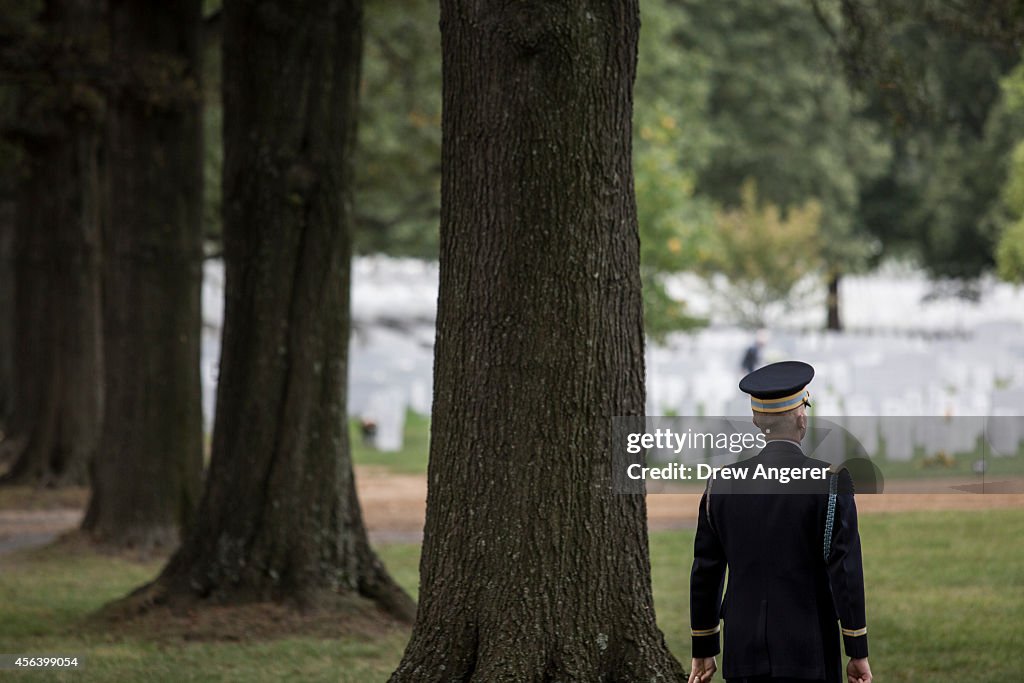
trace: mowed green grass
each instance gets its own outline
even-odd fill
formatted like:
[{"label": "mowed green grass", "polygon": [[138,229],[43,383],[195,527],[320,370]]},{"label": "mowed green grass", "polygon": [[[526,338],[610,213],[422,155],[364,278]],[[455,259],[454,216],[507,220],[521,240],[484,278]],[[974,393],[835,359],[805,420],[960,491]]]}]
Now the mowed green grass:
[{"label": "mowed green grass", "polygon": [[[1024,681],[1024,662],[1020,650],[1024,617],[1024,509],[961,512],[919,512],[862,517],[868,591],[868,618],[874,671],[879,681],[982,682]],[[85,669],[74,673],[0,673],[12,680],[125,681],[277,681],[281,680],[383,682],[400,657],[408,634],[402,631],[374,640],[298,637],[262,642],[155,643],[131,638],[113,638],[85,627],[81,620],[93,610],[144,582],[158,570],[158,564],[141,565],[110,557],[69,555],[54,549],[42,549],[0,558],[0,653],[77,654],[86,657]],[[653,533],[651,543],[655,601],[660,624],[673,651],[687,666],[689,659],[687,586],[693,536],[692,530]],[[419,548],[414,545],[389,545],[379,551],[402,585],[415,592]]]},{"label": "mowed green grass", "polygon": [[350,433],[353,461],[356,465],[379,467],[396,474],[425,474],[427,470],[430,422],[429,417],[407,411],[402,449],[394,452],[381,452],[363,442],[358,420],[350,420]]}]

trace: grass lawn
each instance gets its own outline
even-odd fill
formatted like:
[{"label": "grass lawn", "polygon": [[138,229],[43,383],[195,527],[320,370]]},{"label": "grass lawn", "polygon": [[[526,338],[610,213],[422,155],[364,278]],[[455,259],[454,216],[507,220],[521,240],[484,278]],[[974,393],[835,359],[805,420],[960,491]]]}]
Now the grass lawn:
[{"label": "grass lawn", "polygon": [[358,420],[350,420],[350,430],[353,461],[358,465],[382,467],[393,473],[400,474],[425,474],[427,469],[429,441],[429,417],[408,411],[406,417],[403,445],[398,452],[382,452],[363,443],[361,436]]},{"label": "grass lawn", "polygon": [[[1024,681],[1024,662],[1019,653],[1019,642],[1024,626],[1024,509],[965,512],[911,513],[863,516],[862,526],[869,597],[868,611],[873,668],[880,681],[976,682]],[[69,555],[54,549],[42,549],[0,558],[0,653],[75,654],[86,657],[85,669],[72,673],[0,673],[7,680],[130,681],[277,681],[281,680],[374,682],[385,680],[400,656],[408,633],[396,632],[373,641],[303,637],[261,642],[154,643],[133,638],[115,638],[83,628],[81,619],[107,601],[120,596],[153,576],[158,564],[141,565],[110,557]],[[651,544],[655,598],[659,620],[673,651],[688,665],[687,586],[693,531],[653,533]],[[415,545],[382,546],[381,555],[402,584],[414,591],[419,550]]]}]

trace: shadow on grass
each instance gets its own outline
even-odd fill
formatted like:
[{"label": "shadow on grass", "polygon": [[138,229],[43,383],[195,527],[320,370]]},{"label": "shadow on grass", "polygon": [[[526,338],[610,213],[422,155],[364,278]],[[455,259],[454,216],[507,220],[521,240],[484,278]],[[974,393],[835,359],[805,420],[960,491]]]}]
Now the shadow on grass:
[{"label": "shadow on grass", "polygon": [[[207,680],[279,681],[283,679],[362,682],[384,680],[397,663],[410,633],[408,628],[382,615],[370,601],[343,595],[326,597],[314,607],[300,611],[286,604],[254,603],[233,606],[197,605],[174,607],[154,606],[139,613],[111,611],[110,606],[156,577],[167,557],[145,556],[94,548],[74,533],[47,546],[0,556],[0,640],[6,653],[62,653],[80,656],[86,664],[80,672],[39,672],[50,680],[101,681],[153,680],[158,681]],[[417,553],[404,549],[395,556],[414,563]]]}]

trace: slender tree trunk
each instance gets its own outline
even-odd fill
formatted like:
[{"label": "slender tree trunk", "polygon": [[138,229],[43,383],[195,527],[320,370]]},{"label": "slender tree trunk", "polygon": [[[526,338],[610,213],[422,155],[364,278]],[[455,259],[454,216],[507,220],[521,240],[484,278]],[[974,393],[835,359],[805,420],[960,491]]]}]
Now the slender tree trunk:
[{"label": "slender tree trunk", "polygon": [[612,493],[611,417],[644,414],[644,355],[638,234],[630,156],[632,87],[636,61],[638,6],[633,0],[493,4],[443,0],[441,25],[444,66],[441,268],[427,515],[421,568],[421,600],[412,638],[392,681],[675,681],[685,679],[654,621],[644,498]]},{"label": "slender tree trunk", "polygon": [[100,216],[98,156],[103,109],[102,98],[76,70],[95,58],[101,16],[94,2],[48,1],[39,20],[45,38],[30,52],[46,62],[31,65],[34,73],[53,73],[52,79],[31,80],[22,88],[14,134],[21,148],[13,234],[13,369],[12,413],[3,448],[11,465],[3,482],[45,485],[84,484],[88,466],[95,452],[100,426],[102,400],[99,250]]},{"label": "slender tree trunk", "polygon": [[201,0],[170,0],[156,4],[142,0],[112,0],[110,10],[111,63],[118,87],[112,95],[107,130],[109,225],[104,235],[105,422],[93,476],[93,493],[82,528],[104,543],[148,547],[174,547],[195,510],[201,481],[202,445],[199,370],[201,254],[201,140],[198,54]]},{"label": "slender tree trunk", "polygon": [[226,267],[226,308],[211,464],[195,529],[156,582],[136,594],[154,602],[211,598],[221,602],[279,600],[310,606],[338,593],[367,596],[398,616],[411,618],[414,604],[389,577],[369,546],[356,497],[347,431],[346,392],[352,211],[350,157],[354,140],[361,42],[361,3],[356,0],[227,1],[224,5],[224,255]]},{"label": "slender tree trunk", "polygon": [[841,277],[840,273],[834,271],[829,274],[827,301],[827,322],[826,326],[828,330],[838,331],[842,330],[842,324],[840,314],[840,310],[839,289]]},{"label": "slender tree trunk", "polygon": [[14,219],[14,190],[5,183],[0,183],[0,244],[0,470],[6,462],[5,453],[2,443],[9,428],[9,421],[14,403],[14,346],[15,338],[13,329],[14,319],[14,259],[13,255],[15,226]]}]

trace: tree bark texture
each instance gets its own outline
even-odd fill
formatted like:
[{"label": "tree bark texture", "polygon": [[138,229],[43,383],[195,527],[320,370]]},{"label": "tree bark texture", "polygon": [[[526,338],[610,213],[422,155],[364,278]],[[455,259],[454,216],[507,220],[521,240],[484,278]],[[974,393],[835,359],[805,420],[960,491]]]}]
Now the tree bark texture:
[{"label": "tree bark texture", "polygon": [[92,479],[93,493],[82,528],[101,542],[115,545],[174,548],[193,515],[201,486],[202,438],[199,371],[202,163],[199,81],[200,0],[172,0],[155,4],[144,0],[111,0],[109,14],[111,70],[116,76],[109,107],[106,141],[108,221],[104,231],[103,302],[106,417]]},{"label": "tree bark texture", "polygon": [[325,594],[359,595],[375,600],[392,613],[410,620],[415,608],[410,598],[394,583],[369,546],[356,495],[347,430],[346,401],[352,213],[350,156],[354,142],[361,50],[361,3],[356,0],[227,1],[224,5],[224,255],[226,267],[226,308],[211,464],[195,530],[151,589],[157,601],[183,594],[226,602],[277,600],[312,606]]},{"label": "tree bark texture", "polygon": [[676,681],[685,679],[654,620],[644,497],[612,493],[612,416],[644,414],[644,354],[638,233],[631,164],[631,116],[639,18],[635,0],[496,3],[443,0],[441,18],[444,77],[441,267],[427,514],[421,567],[420,604],[412,639],[391,681]]},{"label": "tree bark texture", "polygon": [[34,54],[47,63],[33,65],[53,77],[29,81],[20,89],[18,110],[13,135],[21,150],[13,222],[12,257],[13,268],[12,411],[3,446],[11,465],[3,482],[45,485],[84,484],[98,441],[102,409],[102,396],[99,253],[101,210],[98,164],[103,113],[102,98],[73,67],[91,56],[101,18],[93,2],[48,1],[39,19],[47,41]]}]

